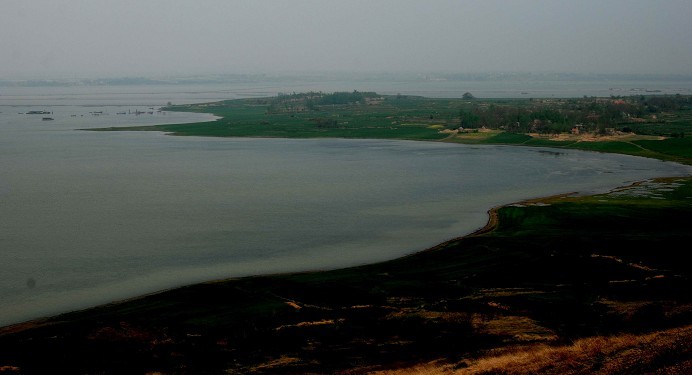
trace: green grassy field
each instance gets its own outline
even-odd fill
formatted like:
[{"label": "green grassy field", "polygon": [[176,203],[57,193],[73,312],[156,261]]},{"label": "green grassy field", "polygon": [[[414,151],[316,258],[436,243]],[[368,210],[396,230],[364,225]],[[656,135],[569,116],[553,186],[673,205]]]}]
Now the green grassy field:
[{"label": "green grassy field", "polygon": [[[692,176],[646,181],[599,195],[549,197],[505,206],[491,211],[489,225],[483,230],[407,257],[371,265],[330,271],[251,277],[205,283],[19,325],[0,329],[0,367],[9,373],[46,373],[58,368],[70,373],[350,374],[381,370],[433,373],[601,373],[688,373],[692,368],[692,328],[692,292],[689,245],[692,241]],[[259,136],[338,136],[424,139],[474,143],[496,143],[555,147],[554,140],[496,129],[465,134],[438,132],[458,111],[458,100],[396,98],[402,105],[355,111],[345,106],[322,113],[318,122],[314,113],[266,114],[267,106],[256,99],[177,108],[225,115],[223,120],[211,123],[150,127],[136,130],[158,130],[180,135]],[[668,138],[664,141],[629,137],[626,141],[584,142],[561,140],[558,147],[588,147],[595,151],[645,154],[667,160],[690,161],[688,138]]]}]

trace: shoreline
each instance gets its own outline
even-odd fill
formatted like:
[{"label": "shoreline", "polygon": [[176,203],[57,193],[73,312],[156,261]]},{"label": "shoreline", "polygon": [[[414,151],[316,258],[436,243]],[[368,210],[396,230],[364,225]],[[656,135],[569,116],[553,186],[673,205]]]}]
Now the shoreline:
[{"label": "shoreline", "polygon": [[411,257],[441,249],[453,242],[466,238],[478,236],[491,232],[495,229],[498,223],[498,210],[507,206],[527,204],[568,196],[576,194],[573,192],[542,197],[528,199],[502,205],[494,206],[487,211],[488,220],[484,226],[466,235],[457,236],[416,252],[395,258],[372,263],[348,267],[340,267],[328,270],[310,270],[280,273],[261,274],[238,277],[216,279],[160,290],[89,307],[34,319],[4,326],[0,326],[0,336],[20,332],[29,329],[51,325],[52,321],[62,316],[115,306],[130,302],[140,301],[150,297],[160,295],[177,290],[192,287],[198,285],[225,283],[247,278],[293,276],[307,274],[314,274],[349,269],[373,266]]},{"label": "shoreline", "polygon": [[237,280],[261,277],[280,277],[322,273],[350,269],[373,266],[411,257],[414,257],[424,253],[441,249],[450,243],[470,237],[477,236],[490,232],[497,226],[498,222],[497,211],[502,207],[520,204],[563,196],[567,196],[574,193],[568,193],[564,194],[554,195],[541,198],[533,198],[503,205],[494,206],[487,211],[488,217],[487,223],[482,227],[468,234],[449,239],[432,246],[413,253],[395,258],[372,263],[348,267],[343,267],[327,270],[310,270],[280,273],[261,274],[238,277],[216,279],[160,290],[89,307],[34,319],[4,326],[0,326],[0,336],[8,334],[12,334],[35,328],[45,327],[55,323],[60,323],[60,321],[52,322],[62,316],[78,313],[88,312],[93,310],[111,307],[131,302],[135,302],[143,300],[149,297],[161,295],[178,290],[195,286],[209,284],[217,284],[236,281]]},{"label": "shoreline", "polygon": [[[448,241],[452,241],[483,232],[476,232],[488,226],[495,218],[495,212],[498,207],[492,207],[492,201],[488,200],[484,206],[489,208],[485,210],[482,206],[478,209],[473,211],[475,215],[471,225],[462,220],[463,224],[463,232],[456,230],[446,230],[436,239],[431,237],[431,242],[421,244],[424,246],[411,247],[411,251],[402,251],[394,257],[387,256],[383,256],[376,260],[377,262],[393,260],[403,256],[408,256],[418,254],[427,250],[428,247],[439,248],[445,245]],[[176,282],[166,285],[161,285],[165,288],[153,288],[142,291],[145,293],[127,294],[121,294],[112,299],[103,299],[96,304],[84,304],[77,306],[65,306],[68,308],[54,313],[33,315],[26,319],[8,322],[8,324],[21,323],[22,321],[46,318],[67,313],[88,309],[97,306],[130,299],[170,290],[172,288],[185,286],[191,284],[186,282]],[[303,268],[296,271],[300,272],[306,272],[335,269],[357,265],[372,264],[372,262],[367,260],[363,262],[354,262],[348,264],[324,267],[317,267]],[[236,278],[240,276],[250,276],[249,272],[243,275],[224,273],[217,273],[211,278],[198,278],[193,282],[212,282],[221,279]],[[450,213],[452,220],[458,220],[462,213],[456,212],[459,209],[449,205],[448,197],[440,197],[441,201],[444,202],[445,208]],[[271,272],[255,273],[251,276],[268,275],[276,274],[275,272]],[[516,204],[528,200],[526,199],[521,199],[517,201],[504,201],[508,204]],[[462,145],[441,146],[446,148],[450,148],[468,147]],[[523,196],[534,197],[530,199],[539,199],[535,197],[535,191],[531,191],[529,194]],[[563,186],[560,190],[567,191],[575,187]],[[172,278],[178,278],[174,274],[170,274]],[[618,186],[621,184],[614,184],[610,187]],[[458,199],[467,200],[463,196]],[[547,197],[538,197],[545,200]],[[441,217],[435,214],[436,218]],[[556,189],[548,189],[554,191]]]},{"label": "shoreline", "polygon": [[[148,298],[159,296],[182,289],[209,284],[221,284],[246,279],[260,278],[287,277],[300,275],[317,274],[343,270],[348,270],[381,265],[419,256],[428,253],[444,249],[453,243],[469,238],[481,236],[489,233],[496,229],[499,222],[498,211],[507,206],[529,205],[565,197],[574,196],[578,192],[571,192],[541,197],[531,198],[492,207],[487,211],[488,219],[484,226],[468,234],[451,238],[432,246],[410,254],[391,259],[354,266],[323,270],[311,270],[262,274],[216,279],[174,287],[117,300],[85,308],[28,320],[23,322],[0,326],[0,336],[17,333],[31,329],[44,327],[60,323],[60,317],[114,307],[128,303],[142,301]],[[637,181],[629,185],[616,187],[610,191],[616,191],[639,185],[645,181]],[[675,177],[661,177],[655,179],[667,179]]]}]

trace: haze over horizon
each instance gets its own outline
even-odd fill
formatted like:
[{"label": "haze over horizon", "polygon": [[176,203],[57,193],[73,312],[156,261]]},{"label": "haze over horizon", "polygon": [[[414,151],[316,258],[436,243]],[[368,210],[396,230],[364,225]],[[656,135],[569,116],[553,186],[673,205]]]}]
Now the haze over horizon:
[{"label": "haze over horizon", "polygon": [[143,1],[37,0],[31,1],[5,0],[0,18],[0,79],[217,74],[258,74],[328,72],[374,73],[379,72],[410,73],[566,72],[585,73],[691,75],[692,71],[692,24],[687,19],[692,12],[692,2],[676,0],[661,2],[634,0],[581,1],[577,2],[538,0],[496,1],[465,1],[442,0],[427,2],[403,0],[354,1],[287,1],[157,0]]}]

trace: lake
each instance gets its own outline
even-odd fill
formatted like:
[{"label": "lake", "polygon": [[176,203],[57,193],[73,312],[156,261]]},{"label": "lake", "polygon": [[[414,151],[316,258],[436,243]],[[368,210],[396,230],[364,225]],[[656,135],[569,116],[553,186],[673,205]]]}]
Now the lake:
[{"label": "lake", "polygon": [[[375,262],[407,255],[480,228],[487,222],[487,209],[523,199],[569,192],[589,193],[600,192],[652,177],[690,175],[692,167],[628,156],[575,151],[497,146],[472,146],[427,142],[364,140],[215,139],[195,137],[175,137],[153,132],[94,132],[75,129],[214,120],[212,115],[158,111],[157,103],[165,98],[144,95],[112,106],[73,98],[59,105],[48,105],[42,97],[0,107],[0,326],[201,281],[247,275],[334,268]],[[46,110],[50,115],[27,115],[30,110]]]}]

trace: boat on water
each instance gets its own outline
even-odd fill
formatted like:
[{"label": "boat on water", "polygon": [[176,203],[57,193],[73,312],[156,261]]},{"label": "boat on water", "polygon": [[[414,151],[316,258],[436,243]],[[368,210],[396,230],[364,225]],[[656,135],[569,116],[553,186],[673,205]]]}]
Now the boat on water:
[{"label": "boat on water", "polygon": [[51,117],[43,117],[42,120],[44,121],[46,121],[55,120]]}]

